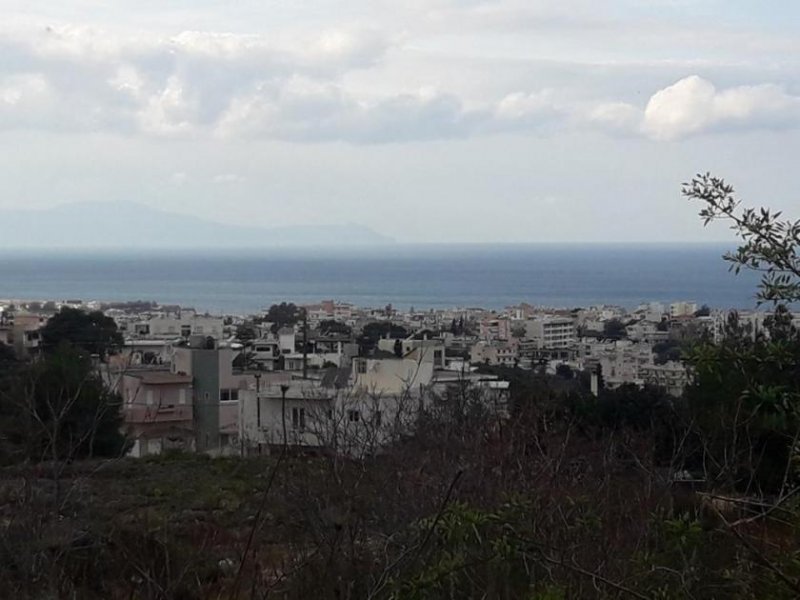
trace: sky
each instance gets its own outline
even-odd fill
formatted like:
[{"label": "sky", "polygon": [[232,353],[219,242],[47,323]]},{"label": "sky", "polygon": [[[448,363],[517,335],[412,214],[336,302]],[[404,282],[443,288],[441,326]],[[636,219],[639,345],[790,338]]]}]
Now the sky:
[{"label": "sky", "polygon": [[225,223],[263,227],[357,223],[404,242],[695,242],[732,239],[721,225],[704,230],[694,205],[680,196],[681,183],[708,170],[732,183],[745,203],[779,209],[800,218],[800,202],[793,179],[800,148],[800,4],[783,0],[462,0],[234,0],[213,2],[208,0],[0,0],[0,209],[44,209],[69,202],[132,202]]}]

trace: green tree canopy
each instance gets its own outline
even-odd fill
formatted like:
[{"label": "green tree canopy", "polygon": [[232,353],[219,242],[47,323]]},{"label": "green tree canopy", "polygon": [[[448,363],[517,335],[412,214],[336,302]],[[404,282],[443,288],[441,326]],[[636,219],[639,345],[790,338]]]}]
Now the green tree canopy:
[{"label": "green tree canopy", "polygon": [[126,449],[127,441],[122,431],[121,398],[116,394],[110,393],[93,367],[89,356],[65,341],[43,359],[30,364],[22,365],[6,377],[5,384],[0,392],[0,430],[3,434],[2,462],[22,460],[59,460],[89,457],[109,457],[122,455]]},{"label": "green tree canopy", "polygon": [[295,325],[299,320],[302,314],[300,309],[293,303],[282,302],[282,303],[272,305],[265,316],[265,320],[272,323],[271,329],[272,333],[277,333],[281,328]]},{"label": "green tree canopy", "polygon": [[352,329],[345,323],[332,319],[327,320],[323,320],[319,323],[318,330],[324,335],[330,335],[332,334],[348,336],[352,335]]},{"label": "green tree canopy", "polygon": [[705,222],[726,221],[743,242],[737,250],[724,256],[736,273],[745,268],[763,273],[757,296],[760,302],[772,302],[776,309],[766,323],[767,332],[759,332],[742,323],[735,312],[729,316],[722,341],[715,344],[706,339],[696,344],[686,357],[694,372],[694,381],[687,391],[687,409],[696,434],[697,462],[717,485],[732,487],[750,493],[779,490],[797,476],[797,443],[800,436],[800,336],[792,326],[787,304],[800,300],[800,221],[782,220],[780,212],[742,207],[731,186],[721,179],[706,174],[697,176],[683,187],[684,197],[704,203],[699,215]]},{"label": "green tree canopy", "polygon": [[113,352],[123,344],[124,340],[122,336],[118,331],[115,321],[99,311],[89,312],[69,307],[63,307],[60,311],[50,318],[41,330],[41,338],[43,347],[46,353],[53,353],[64,342],[91,354],[98,354],[102,361],[108,354]]},{"label": "green tree canopy", "polygon": [[618,340],[626,337],[627,336],[625,324],[618,318],[612,318],[604,322],[603,336],[608,339]]}]

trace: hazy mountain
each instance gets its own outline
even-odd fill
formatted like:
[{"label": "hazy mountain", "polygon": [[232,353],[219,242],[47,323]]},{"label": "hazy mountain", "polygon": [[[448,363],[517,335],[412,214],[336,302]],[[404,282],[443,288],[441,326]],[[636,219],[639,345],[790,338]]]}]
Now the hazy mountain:
[{"label": "hazy mountain", "polygon": [[45,210],[0,210],[0,248],[90,248],[94,247],[137,248],[217,248],[273,246],[330,246],[384,244],[394,241],[362,225],[355,224],[319,226],[315,225],[268,228],[248,227],[222,224],[187,215],[172,213],[133,203],[72,203]]}]

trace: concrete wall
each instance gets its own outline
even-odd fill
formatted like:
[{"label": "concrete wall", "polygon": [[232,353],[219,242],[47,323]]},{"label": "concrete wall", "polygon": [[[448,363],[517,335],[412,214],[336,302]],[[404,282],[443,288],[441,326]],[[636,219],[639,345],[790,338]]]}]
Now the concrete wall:
[{"label": "concrete wall", "polygon": [[192,349],[190,354],[191,358],[191,373],[193,378],[194,396],[194,420],[197,451],[202,452],[218,449],[219,445],[220,416],[219,407],[220,371],[220,356],[218,350]]}]

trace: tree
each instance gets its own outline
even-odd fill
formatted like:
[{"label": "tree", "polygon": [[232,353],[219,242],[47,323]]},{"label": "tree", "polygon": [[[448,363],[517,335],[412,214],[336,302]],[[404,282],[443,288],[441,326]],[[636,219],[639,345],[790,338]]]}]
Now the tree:
[{"label": "tree", "polygon": [[294,326],[299,320],[301,316],[301,310],[293,303],[282,302],[279,304],[273,304],[269,309],[264,319],[272,324],[271,329],[272,333],[277,333],[281,328]]},{"label": "tree", "polygon": [[257,331],[253,324],[249,322],[246,322],[236,327],[236,339],[244,343],[250,342],[258,337]]},{"label": "tree", "polygon": [[352,329],[345,323],[332,319],[324,320],[319,323],[318,330],[324,335],[337,335],[350,336],[352,333]]},{"label": "tree", "polygon": [[670,361],[679,361],[682,356],[682,351],[680,341],[673,339],[668,339],[668,340],[654,344],[652,350],[655,356],[654,359],[655,364],[664,364]]},{"label": "tree", "polygon": [[124,339],[118,331],[115,321],[99,311],[89,312],[69,307],[63,307],[60,311],[50,318],[41,330],[41,339],[45,353],[53,353],[65,342],[90,354],[97,354],[102,361],[110,353],[122,346]]},{"label": "tree", "polygon": [[409,334],[405,328],[387,321],[381,322],[373,322],[365,325],[358,339],[358,343],[362,354],[367,354],[373,350],[377,346],[378,340],[387,336],[394,339],[403,338],[407,338]]},{"label": "tree", "polygon": [[524,325],[517,325],[511,328],[511,333],[512,337],[518,339],[524,338],[526,334],[526,330]]},{"label": "tree", "polygon": [[555,370],[556,374],[564,379],[570,380],[574,377],[574,373],[571,367],[564,363],[562,363],[557,365]]},{"label": "tree", "polygon": [[608,339],[618,340],[626,337],[626,326],[619,318],[613,318],[604,322],[603,336]]},{"label": "tree", "polygon": [[763,273],[757,295],[759,302],[772,302],[776,310],[766,324],[769,335],[755,335],[741,324],[735,312],[729,316],[723,340],[716,345],[707,340],[697,343],[687,357],[695,373],[694,382],[686,392],[692,420],[696,423],[702,463],[717,483],[749,491],[780,491],[794,476],[797,446],[800,431],[800,337],[791,325],[791,318],[785,304],[800,300],[800,221],[781,219],[781,213],[766,209],[743,208],[734,194],[734,188],[722,179],[706,174],[698,175],[683,187],[682,193],[687,198],[705,203],[699,214],[706,225],[714,221],[726,221],[742,242],[736,251],[725,254],[724,258],[737,274],[743,268]]},{"label": "tree", "polygon": [[128,442],[122,432],[121,399],[117,394],[109,392],[93,367],[89,356],[65,340],[42,360],[18,367],[10,376],[0,395],[0,419],[3,436],[13,450],[3,460],[25,459],[34,461],[49,460],[59,461],[87,457],[110,457],[123,455]]},{"label": "tree", "polygon": [[753,336],[740,322],[735,312],[729,316],[722,341],[716,344],[707,341],[696,345],[686,355],[694,371],[694,380],[686,391],[687,406],[698,437],[698,457],[709,477],[719,485],[751,493],[759,491],[778,492],[792,468],[792,457],[800,431],[800,335],[791,327],[788,312],[783,309],[767,322],[769,335]]},{"label": "tree", "polygon": [[707,304],[703,304],[694,314],[695,317],[705,317],[710,316],[711,312],[710,308]]},{"label": "tree", "polygon": [[0,342],[0,376],[12,367],[16,362],[16,356],[12,347]]},{"label": "tree", "polygon": [[725,221],[743,242],[735,252],[726,253],[723,258],[730,263],[731,269],[738,273],[743,268],[763,273],[757,296],[761,302],[790,303],[800,300],[800,220],[781,219],[781,212],[773,212],[766,208],[743,208],[740,201],[735,196],[734,188],[723,180],[707,173],[697,175],[689,182],[683,185],[682,193],[687,198],[705,203],[699,214],[706,225],[714,221]]}]

